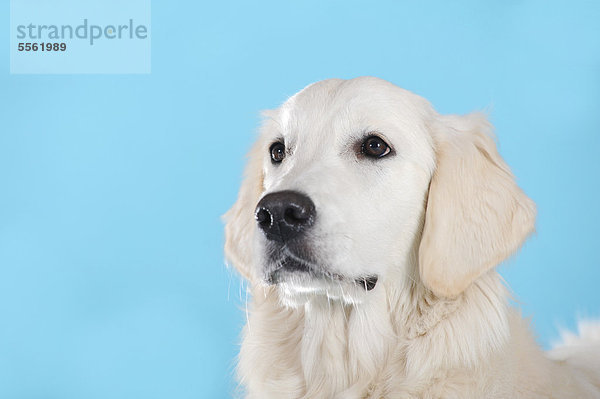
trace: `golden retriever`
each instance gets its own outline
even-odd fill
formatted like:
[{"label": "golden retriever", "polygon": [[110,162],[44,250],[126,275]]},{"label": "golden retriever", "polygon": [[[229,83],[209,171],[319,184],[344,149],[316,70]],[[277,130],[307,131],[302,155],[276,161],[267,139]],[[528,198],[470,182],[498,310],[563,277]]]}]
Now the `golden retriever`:
[{"label": "golden retriever", "polygon": [[266,112],[261,134],[249,154],[249,164],[237,201],[226,215],[226,257],[249,282],[252,297],[237,369],[245,397],[258,399],[331,398],[600,398],[600,326],[591,324],[562,346],[546,354],[536,345],[527,324],[507,302],[508,295],[495,266],[516,252],[534,228],[536,206],[517,185],[511,172],[498,153],[487,119],[482,115],[440,116],[425,99],[377,78],[363,77],[350,80],[331,79],[312,84],[287,100],[278,110]]}]

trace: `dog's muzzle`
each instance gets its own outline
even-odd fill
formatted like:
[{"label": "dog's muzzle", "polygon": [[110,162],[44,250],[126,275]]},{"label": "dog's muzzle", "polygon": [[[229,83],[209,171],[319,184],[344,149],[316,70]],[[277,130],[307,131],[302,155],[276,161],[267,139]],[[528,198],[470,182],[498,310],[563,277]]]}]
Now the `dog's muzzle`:
[{"label": "dog's muzzle", "polygon": [[[279,249],[304,253],[310,252],[303,239],[307,231],[314,225],[317,214],[315,205],[309,197],[299,192],[290,190],[285,190],[267,194],[258,202],[255,212],[255,216],[258,226],[272,246],[277,249],[273,253],[279,255]],[[269,284],[277,284],[281,277],[285,278],[287,273],[299,273],[313,275],[314,277],[325,276],[335,280],[343,280],[342,276],[315,269],[311,262],[304,261],[296,256],[289,254],[278,259],[279,267],[269,271],[266,280]],[[378,276],[366,276],[354,280],[354,284],[359,287],[364,287],[365,291],[370,291],[377,285]]]}]

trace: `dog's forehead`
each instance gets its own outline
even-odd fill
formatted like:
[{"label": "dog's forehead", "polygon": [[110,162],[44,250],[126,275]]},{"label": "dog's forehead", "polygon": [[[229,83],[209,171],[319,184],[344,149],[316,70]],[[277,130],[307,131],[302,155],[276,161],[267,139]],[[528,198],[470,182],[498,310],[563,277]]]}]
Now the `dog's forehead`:
[{"label": "dog's forehead", "polygon": [[334,139],[339,135],[356,134],[357,129],[385,128],[392,124],[404,124],[410,130],[415,130],[410,126],[420,124],[429,111],[429,104],[422,98],[389,82],[374,77],[362,77],[349,80],[330,79],[311,84],[287,100],[279,109],[277,113],[278,122],[284,136],[304,136],[319,135],[322,140],[324,136]]}]

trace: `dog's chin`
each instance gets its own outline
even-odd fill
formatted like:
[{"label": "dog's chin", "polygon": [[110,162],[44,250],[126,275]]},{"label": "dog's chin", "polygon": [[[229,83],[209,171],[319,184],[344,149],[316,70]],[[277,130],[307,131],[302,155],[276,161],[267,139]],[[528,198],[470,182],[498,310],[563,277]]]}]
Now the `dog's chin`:
[{"label": "dog's chin", "polygon": [[357,305],[363,303],[367,295],[364,290],[348,283],[341,282],[337,285],[327,281],[316,279],[308,282],[289,281],[278,283],[277,286],[282,303],[287,306],[295,308],[303,306],[312,301],[326,301],[329,303],[341,303],[347,305]]},{"label": "dog's chin", "polygon": [[349,305],[355,305],[363,303],[369,291],[374,289],[377,282],[377,277],[373,276],[358,278],[350,278],[334,273],[327,273],[315,269],[314,265],[308,264],[292,259],[285,259],[275,271],[269,274],[266,280],[267,284],[277,286],[282,303],[289,307],[300,307],[311,301],[320,300],[331,302],[338,302]]}]

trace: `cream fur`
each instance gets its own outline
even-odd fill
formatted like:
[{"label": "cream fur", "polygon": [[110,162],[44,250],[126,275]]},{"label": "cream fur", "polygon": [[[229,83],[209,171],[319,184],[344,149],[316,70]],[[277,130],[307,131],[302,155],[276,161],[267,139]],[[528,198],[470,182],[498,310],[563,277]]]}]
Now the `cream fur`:
[{"label": "cream fur", "polygon": [[[516,251],[534,227],[535,206],[515,184],[512,174],[496,150],[489,123],[481,115],[439,116],[424,99],[376,78],[359,78],[347,81],[334,79],[312,84],[286,102],[279,110],[268,112],[260,137],[251,151],[245,179],[236,203],[226,215],[226,256],[250,283],[251,297],[238,366],[240,381],[247,398],[340,398],[600,398],[600,326],[585,325],[580,337],[568,336],[564,344],[547,355],[538,348],[525,321],[507,303],[507,293],[494,267]],[[265,242],[253,220],[253,210],[263,194],[285,189],[300,189],[314,200],[319,218],[309,239],[327,271],[352,277],[371,272],[381,276],[376,288],[368,292],[342,282],[322,281],[311,283],[293,281],[275,286],[266,285],[263,278]],[[398,153],[392,158],[369,163],[358,160],[347,144],[357,138],[357,133],[373,131],[383,134]],[[267,149],[275,138],[283,137],[290,152],[278,170],[270,165]]]}]

